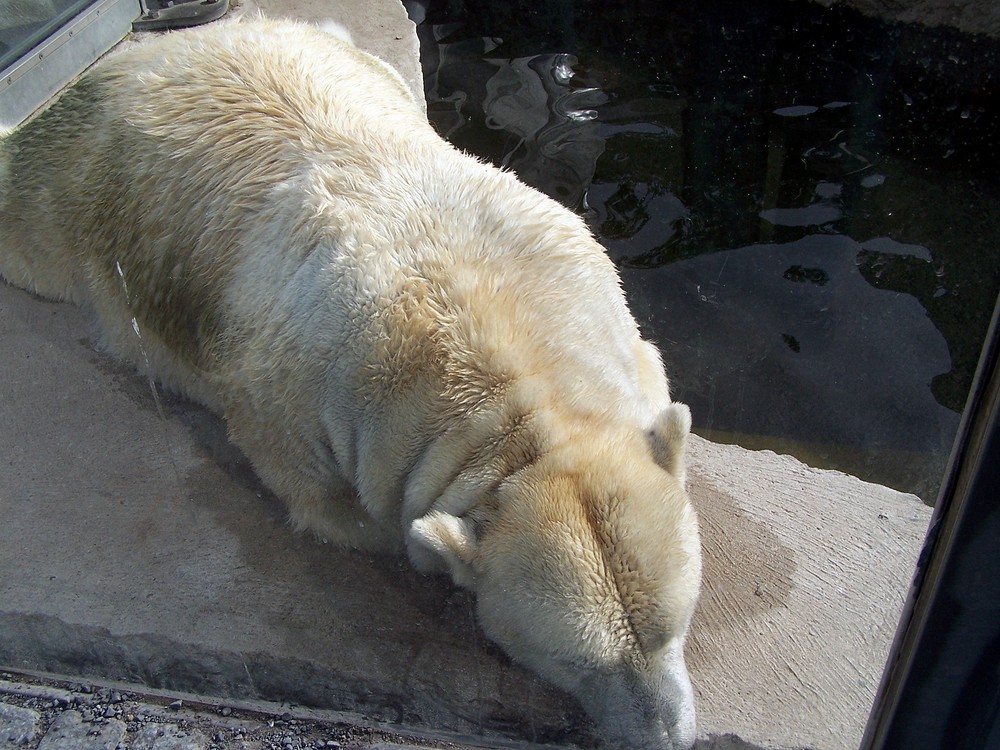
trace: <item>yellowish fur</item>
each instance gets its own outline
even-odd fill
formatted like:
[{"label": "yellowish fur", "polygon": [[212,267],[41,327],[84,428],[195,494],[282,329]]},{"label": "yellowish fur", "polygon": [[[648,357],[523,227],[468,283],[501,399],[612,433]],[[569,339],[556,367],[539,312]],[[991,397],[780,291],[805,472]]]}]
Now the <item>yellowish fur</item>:
[{"label": "yellowish fur", "polygon": [[111,58],[86,76],[45,113],[0,143],[0,272],[11,284],[92,308],[107,345],[169,386],[225,414],[232,440],[246,452],[263,480],[287,503],[294,523],[345,546],[403,552],[423,570],[442,570],[476,592],[484,631],[516,658],[576,694],[617,746],[686,749],[693,739],[695,711],[683,659],[683,642],[700,586],[698,526],[684,489],[684,443],[691,424],[686,406],[671,403],[659,354],[640,337],[611,263],[577,216],[507,174],[458,152],[435,134],[404,84],[385,64],[318,30],[291,23],[254,20],[171,34]]}]

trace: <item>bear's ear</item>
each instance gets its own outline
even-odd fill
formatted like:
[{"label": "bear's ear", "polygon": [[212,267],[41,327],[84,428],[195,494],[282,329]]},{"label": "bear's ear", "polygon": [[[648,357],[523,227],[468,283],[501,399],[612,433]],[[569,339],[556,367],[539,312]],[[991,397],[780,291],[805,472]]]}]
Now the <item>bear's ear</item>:
[{"label": "bear's ear", "polygon": [[675,477],[684,486],[686,479],[686,467],[685,452],[687,439],[691,426],[691,416],[689,406],[675,402],[666,407],[658,416],[648,434],[650,445],[654,459],[663,469]]},{"label": "bear's ear", "polygon": [[409,555],[416,568],[428,572],[447,569],[456,584],[469,589],[474,589],[474,573],[472,565],[477,543],[474,524],[468,520],[442,511],[433,511],[411,522],[407,543]]}]

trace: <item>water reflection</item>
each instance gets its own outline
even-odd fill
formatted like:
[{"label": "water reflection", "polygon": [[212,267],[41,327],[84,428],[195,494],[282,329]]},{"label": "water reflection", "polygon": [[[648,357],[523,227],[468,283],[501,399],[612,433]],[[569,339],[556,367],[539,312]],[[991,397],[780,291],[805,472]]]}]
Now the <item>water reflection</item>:
[{"label": "water reflection", "polygon": [[581,205],[586,188],[592,179],[596,163],[604,148],[604,141],[593,121],[598,117],[595,107],[604,100],[597,88],[574,89],[571,85],[576,59],[568,54],[544,55],[508,60],[485,60],[494,70],[485,83],[486,97],[482,103],[486,127],[518,137],[517,142],[510,146],[500,161],[500,166],[512,168],[528,182],[547,185],[547,191],[569,205]]},{"label": "water reflection", "polygon": [[1000,281],[1000,186],[990,165],[1000,139],[1000,118],[984,106],[990,95],[1000,94],[1000,45],[984,39],[881,22],[804,3],[754,2],[752,11],[709,0],[695,7],[637,2],[624,8],[522,3],[454,12],[442,2],[416,2],[431,121],[457,145],[516,171],[523,179],[584,214],[621,271],[636,315],[664,353],[678,397],[693,405],[696,429],[710,437],[794,453],[813,465],[838,468],[934,499]]},{"label": "water reflection", "polygon": [[[596,163],[604,148],[604,140],[599,129],[595,107],[605,101],[599,89],[573,87],[575,57],[567,54],[545,54],[512,59],[494,59],[489,56],[498,43],[492,38],[469,39],[457,44],[442,43],[439,37],[451,27],[433,29],[435,42],[432,48],[437,56],[432,73],[427,76],[429,116],[446,138],[469,125],[467,112],[470,106],[482,112],[477,125],[496,137],[486,138],[475,151],[500,166],[514,170],[526,181],[537,186],[544,185],[547,192],[568,205],[580,207],[593,176]],[[427,67],[427,44],[422,52]]]},{"label": "water reflection", "polygon": [[[940,405],[929,390],[930,380],[951,367],[947,344],[914,296],[878,290],[869,283],[861,269],[867,246],[842,235],[813,234],[788,243],[756,245],[683,259],[664,267],[625,271],[627,283],[640,291],[632,297],[636,312],[650,320],[653,333],[669,332],[669,339],[658,339],[674,374],[673,382],[715,437],[739,436],[759,447],[790,448],[814,462],[852,461],[852,469],[870,477],[890,457],[900,459],[895,481],[917,485],[928,468],[923,462],[910,474],[905,458],[940,456],[937,467],[941,470],[959,414]],[[784,443],[770,442],[766,436],[779,437]]]}]

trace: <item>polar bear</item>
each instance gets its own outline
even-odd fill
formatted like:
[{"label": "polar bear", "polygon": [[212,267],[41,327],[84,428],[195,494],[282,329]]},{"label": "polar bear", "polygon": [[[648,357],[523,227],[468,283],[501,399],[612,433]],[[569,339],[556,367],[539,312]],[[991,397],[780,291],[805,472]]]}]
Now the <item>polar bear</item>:
[{"label": "polar bear", "polygon": [[684,488],[689,410],[671,401],[660,355],[637,331],[612,264],[579,217],[506,173],[458,151],[435,134],[403,80],[384,63],[313,27],[258,19],[171,33],[106,60],[0,145],[0,272],[7,281],[49,298],[74,301],[92,310],[105,345],[173,389],[224,414],[232,441],[247,454],[262,480],[287,504],[293,524],[344,546],[405,554],[420,570],[444,572],[475,593],[481,628],[514,658],[576,695],[616,748],[676,750],[693,744],[696,714],[682,647],[699,591],[701,566],[698,523]]}]

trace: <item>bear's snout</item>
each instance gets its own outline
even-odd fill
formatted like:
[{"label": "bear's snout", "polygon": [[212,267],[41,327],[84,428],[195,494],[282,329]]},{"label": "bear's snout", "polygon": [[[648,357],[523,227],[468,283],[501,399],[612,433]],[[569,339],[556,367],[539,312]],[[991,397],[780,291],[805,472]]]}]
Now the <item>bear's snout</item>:
[{"label": "bear's snout", "polygon": [[599,725],[607,746],[616,750],[690,750],[695,740],[696,718],[692,686],[684,663],[682,645],[676,642],[670,645],[663,656],[642,671],[629,669],[617,674],[603,674],[585,682],[584,695],[579,696],[582,704]]}]

